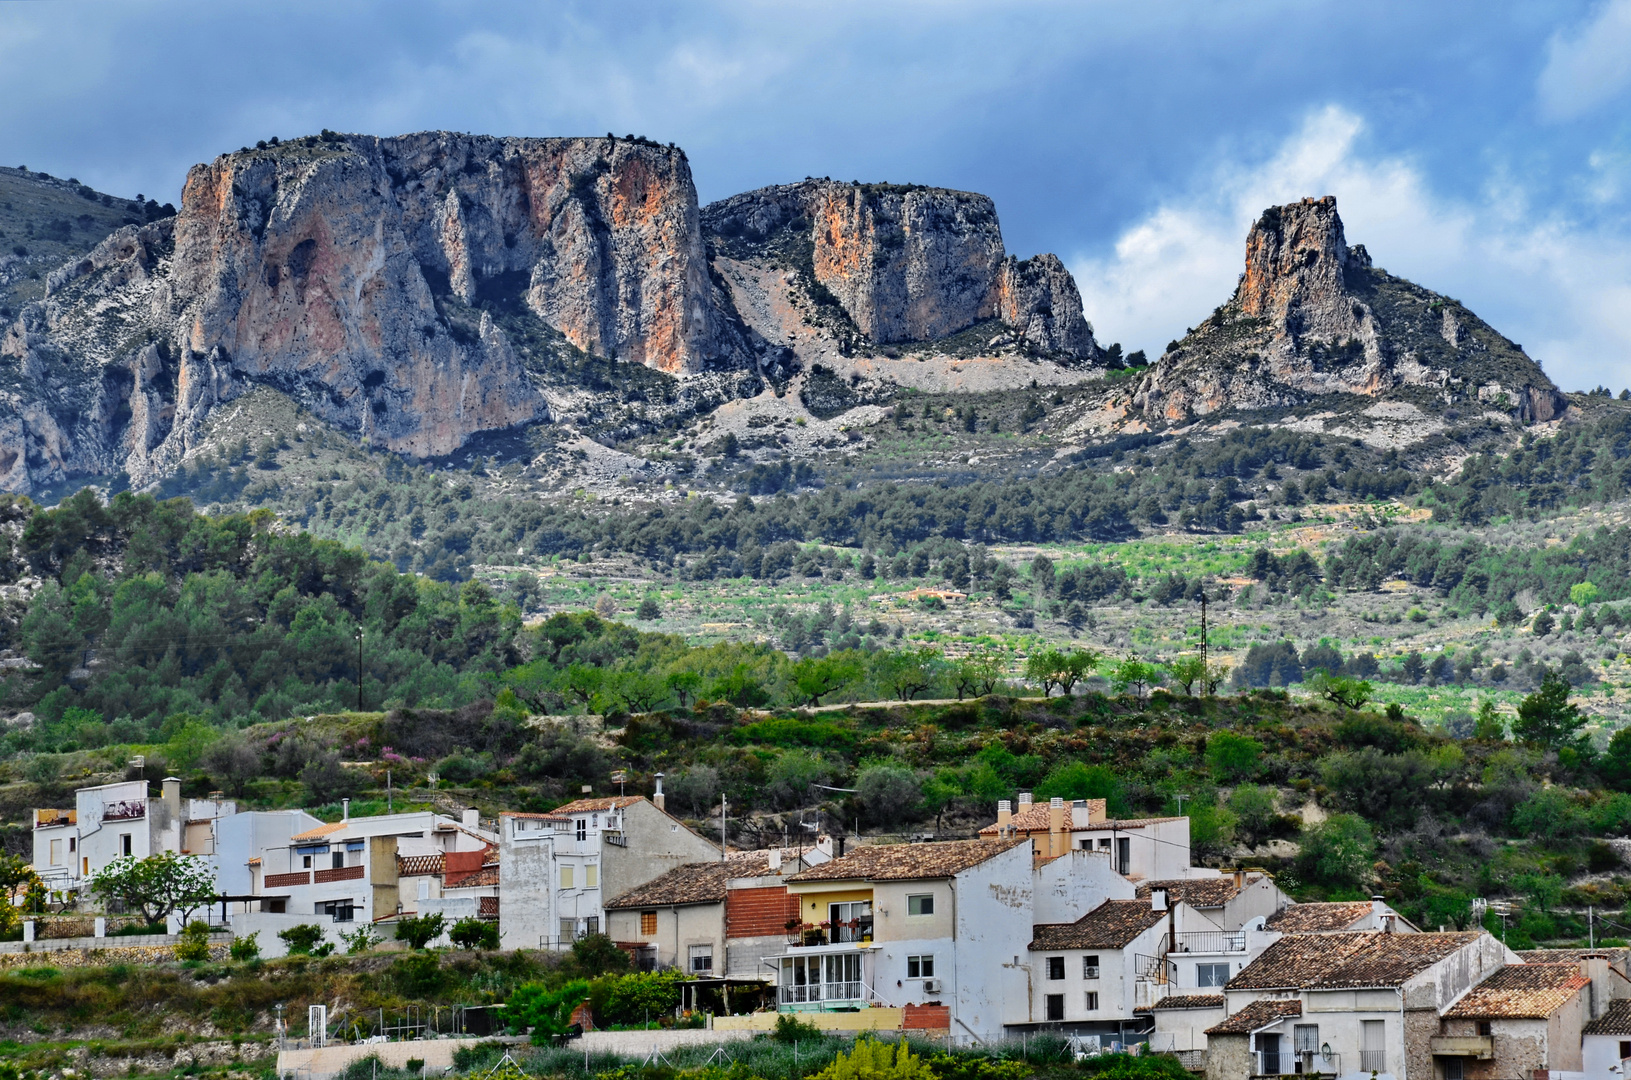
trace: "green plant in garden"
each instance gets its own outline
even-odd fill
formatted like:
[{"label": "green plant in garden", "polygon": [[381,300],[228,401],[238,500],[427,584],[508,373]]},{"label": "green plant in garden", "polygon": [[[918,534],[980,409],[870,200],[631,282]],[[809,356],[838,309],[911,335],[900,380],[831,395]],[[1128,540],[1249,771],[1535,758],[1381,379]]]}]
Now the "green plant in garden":
[{"label": "green plant in garden", "polygon": [[341,939],[345,943],[347,955],[356,955],[371,951],[381,940],[380,936],[375,928],[370,924],[362,924],[352,931],[340,933]]},{"label": "green plant in garden", "polygon": [[497,923],[490,920],[466,917],[458,920],[448,932],[449,939],[457,947],[463,949],[496,949],[499,945],[499,929]]},{"label": "green plant in garden", "polygon": [[177,960],[185,962],[201,962],[209,959],[210,948],[209,941],[210,928],[204,921],[194,920],[184,927],[173,949]]},{"label": "green plant in garden", "polygon": [[229,955],[232,960],[240,962],[246,962],[255,960],[259,958],[258,931],[246,935],[235,937],[229,946]]},{"label": "green plant in garden", "polygon": [[422,950],[443,933],[445,926],[445,917],[438,912],[433,914],[401,918],[398,922],[396,932],[397,939],[407,942],[412,949]]},{"label": "green plant in garden", "polygon": [[288,953],[296,955],[311,954],[322,940],[324,935],[323,927],[312,924],[300,924],[277,933],[278,938],[285,943]]},{"label": "green plant in garden", "polygon": [[889,1044],[869,1038],[862,1038],[857,1040],[852,1050],[847,1053],[841,1051],[827,1067],[815,1074],[812,1080],[935,1080],[935,1075],[929,1064],[916,1054],[904,1039]]}]

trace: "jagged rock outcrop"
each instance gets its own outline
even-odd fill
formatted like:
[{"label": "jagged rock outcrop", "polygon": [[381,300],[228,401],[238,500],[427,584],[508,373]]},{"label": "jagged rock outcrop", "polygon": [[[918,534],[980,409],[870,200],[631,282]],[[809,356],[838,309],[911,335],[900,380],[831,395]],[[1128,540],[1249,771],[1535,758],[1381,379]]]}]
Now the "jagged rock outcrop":
[{"label": "jagged rock outcrop", "polygon": [[1266,209],[1247,236],[1245,269],[1233,297],[1197,328],[1172,345],[1134,391],[1133,405],[1148,417],[1176,421],[1232,409],[1257,409],[1295,405],[1321,394],[1412,396],[1448,405],[1460,402],[1507,410],[1524,422],[1554,418],[1567,402],[1532,359],[1457,302],[1375,268],[1363,245],[1348,246],[1334,196]]},{"label": "jagged rock outcrop", "polygon": [[750,191],[709,205],[702,210],[703,227],[718,251],[735,258],[777,258],[807,275],[819,298],[836,301],[861,335],[878,345],[938,340],[985,320],[1000,319],[1033,349],[1092,361],[1099,355],[1073,279],[1054,255],[1041,255],[1023,262],[1006,255],[994,205],[987,196],[931,187],[808,180]]},{"label": "jagged rock outcrop", "polygon": [[390,138],[328,135],[227,155],[191,170],[176,219],[116,233],[88,256],[52,274],[46,300],[31,306],[0,340],[0,357],[18,371],[0,424],[0,465],[13,453],[22,464],[0,472],[11,491],[73,475],[124,471],[144,483],[178,461],[211,408],[257,384],[276,385],[331,422],[383,447],[418,456],[448,453],[473,434],[542,419],[549,413],[537,380],[538,350],[511,340],[518,324],[540,341],[552,334],[585,352],[682,374],[748,364],[741,326],[709,277],[692,177],[682,151],[641,140],[496,138],[433,132]]}]

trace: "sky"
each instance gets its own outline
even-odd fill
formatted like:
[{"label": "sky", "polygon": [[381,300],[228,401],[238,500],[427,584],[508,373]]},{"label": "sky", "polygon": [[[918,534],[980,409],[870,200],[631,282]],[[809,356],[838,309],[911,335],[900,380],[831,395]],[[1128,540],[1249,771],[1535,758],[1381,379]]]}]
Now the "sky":
[{"label": "sky", "polygon": [[1155,354],[1230,296],[1242,266],[1245,231],[1264,206],[1334,193],[1351,243],[1364,243],[1378,266],[1458,299],[1532,354],[1565,390],[1631,387],[1631,0],[1373,1],[1038,2],[723,0],[716,2],[306,2],[9,0],[0,4],[0,162],[75,177],[104,191],[176,201],[188,167],[258,139],[334,130],[383,134],[438,128],[503,135],[639,134],[686,149],[702,201],[810,175],[949,186],[993,196],[1010,252],[1054,251],[1071,267],[1100,340]]}]

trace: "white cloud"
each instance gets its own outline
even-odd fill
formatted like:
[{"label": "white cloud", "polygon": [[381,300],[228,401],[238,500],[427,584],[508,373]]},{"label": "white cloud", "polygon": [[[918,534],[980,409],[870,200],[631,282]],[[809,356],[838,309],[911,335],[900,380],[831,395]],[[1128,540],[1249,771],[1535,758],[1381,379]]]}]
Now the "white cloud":
[{"label": "white cloud", "polygon": [[1142,348],[1154,356],[1231,295],[1244,263],[1244,241],[1252,221],[1268,206],[1329,194],[1336,195],[1349,244],[1363,243],[1379,267],[1462,301],[1492,325],[1524,346],[1565,389],[1584,389],[1603,381],[1617,388],[1631,384],[1631,327],[1623,315],[1631,306],[1631,248],[1619,237],[1584,230],[1564,220],[1535,218],[1521,186],[1493,181],[1476,204],[1437,196],[1411,162],[1396,158],[1367,158],[1357,147],[1365,125],[1359,116],[1333,105],[1312,114],[1268,161],[1224,163],[1198,178],[1189,195],[1169,201],[1123,231],[1109,254],[1077,258],[1071,266],[1100,341],[1121,341],[1127,350]]},{"label": "white cloud", "polygon": [[1631,82],[1631,0],[1608,0],[1587,23],[1570,33],[1560,32],[1554,35],[1548,45],[1546,65],[1538,79],[1537,90],[1542,112],[1551,119],[1570,119],[1585,113],[1620,94]]}]

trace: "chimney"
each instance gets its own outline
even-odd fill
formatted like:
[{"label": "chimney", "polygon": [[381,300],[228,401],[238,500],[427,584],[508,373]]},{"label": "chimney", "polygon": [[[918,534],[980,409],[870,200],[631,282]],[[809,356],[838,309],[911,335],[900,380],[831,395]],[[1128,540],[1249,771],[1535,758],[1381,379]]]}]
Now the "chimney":
[{"label": "chimney", "polygon": [[1062,797],[1055,797],[1050,800],[1049,812],[1049,857],[1055,857],[1064,854],[1068,839],[1068,834],[1065,827],[1065,805]]},{"label": "chimney", "polygon": [[997,826],[1000,835],[1007,835],[1008,828],[1011,824],[1013,815],[1010,800],[999,800],[997,806]]},{"label": "chimney", "polygon": [[664,775],[662,772],[658,772],[654,775],[655,789],[652,798],[653,805],[660,811],[666,811],[666,799],[662,787]]},{"label": "chimney", "polygon": [[816,845],[816,849],[829,857],[833,857],[833,841],[830,835],[822,834],[817,836]]},{"label": "chimney", "polygon": [[181,780],[173,776],[163,778],[161,787],[162,793],[162,800],[169,812],[171,823],[180,823],[182,819]]},{"label": "chimney", "polygon": [[841,858],[844,856],[847,837],[840,835],[837,839],[836,857]]},{"label": "chimney", "polygon": [[1246,880],[1245,870],[1236,868],[1232,874],[1235,887],[1237,891],[1244,888]]},{"label": "chimney", "polygon": [[480,828],[480,813],[478,808],[468,808],[463,811],[462,820],[463,825],[467,828],[476,829]]},{"label": "chimney", "polygon": [[1593,954],[1582,958],[1580,965],[1581,973],[1591,980],[1589,1005],[1590,1009],[1590,1018],[1594,1020],[1602,1017],[1607,1010],[1613,995],[1613,987],[1610,981],[1609,961],[1606,956]]},{"label": "chimney", "polygon": [[1389,919],[1390,909],[1382,895],[1373,895],[1370,899],[1374,918],[1380,928],[1386,930],[1391,929],[1387,924]]},{"label": "chimney", "polygon": [[782,853],[780,849],[771,849],[768,856],[768,863],[769,869],[773,872],[780,872],[782,864]]},{"label": "chimney", "polygon": [[349,821],[349,798],[342,798],[342,821]]},{"label": "chimney", "polygon": [[1151,910],[1158,912],[1166,911],[1168,908],[1168,890],[1164,888],[1152,888],[1150,893],[1151,905]]},{"label": "chimney", "polygon": [[1017,802],[1017,812],[1023,814],[1033,801],[1031,792],[1019,792]]}]

